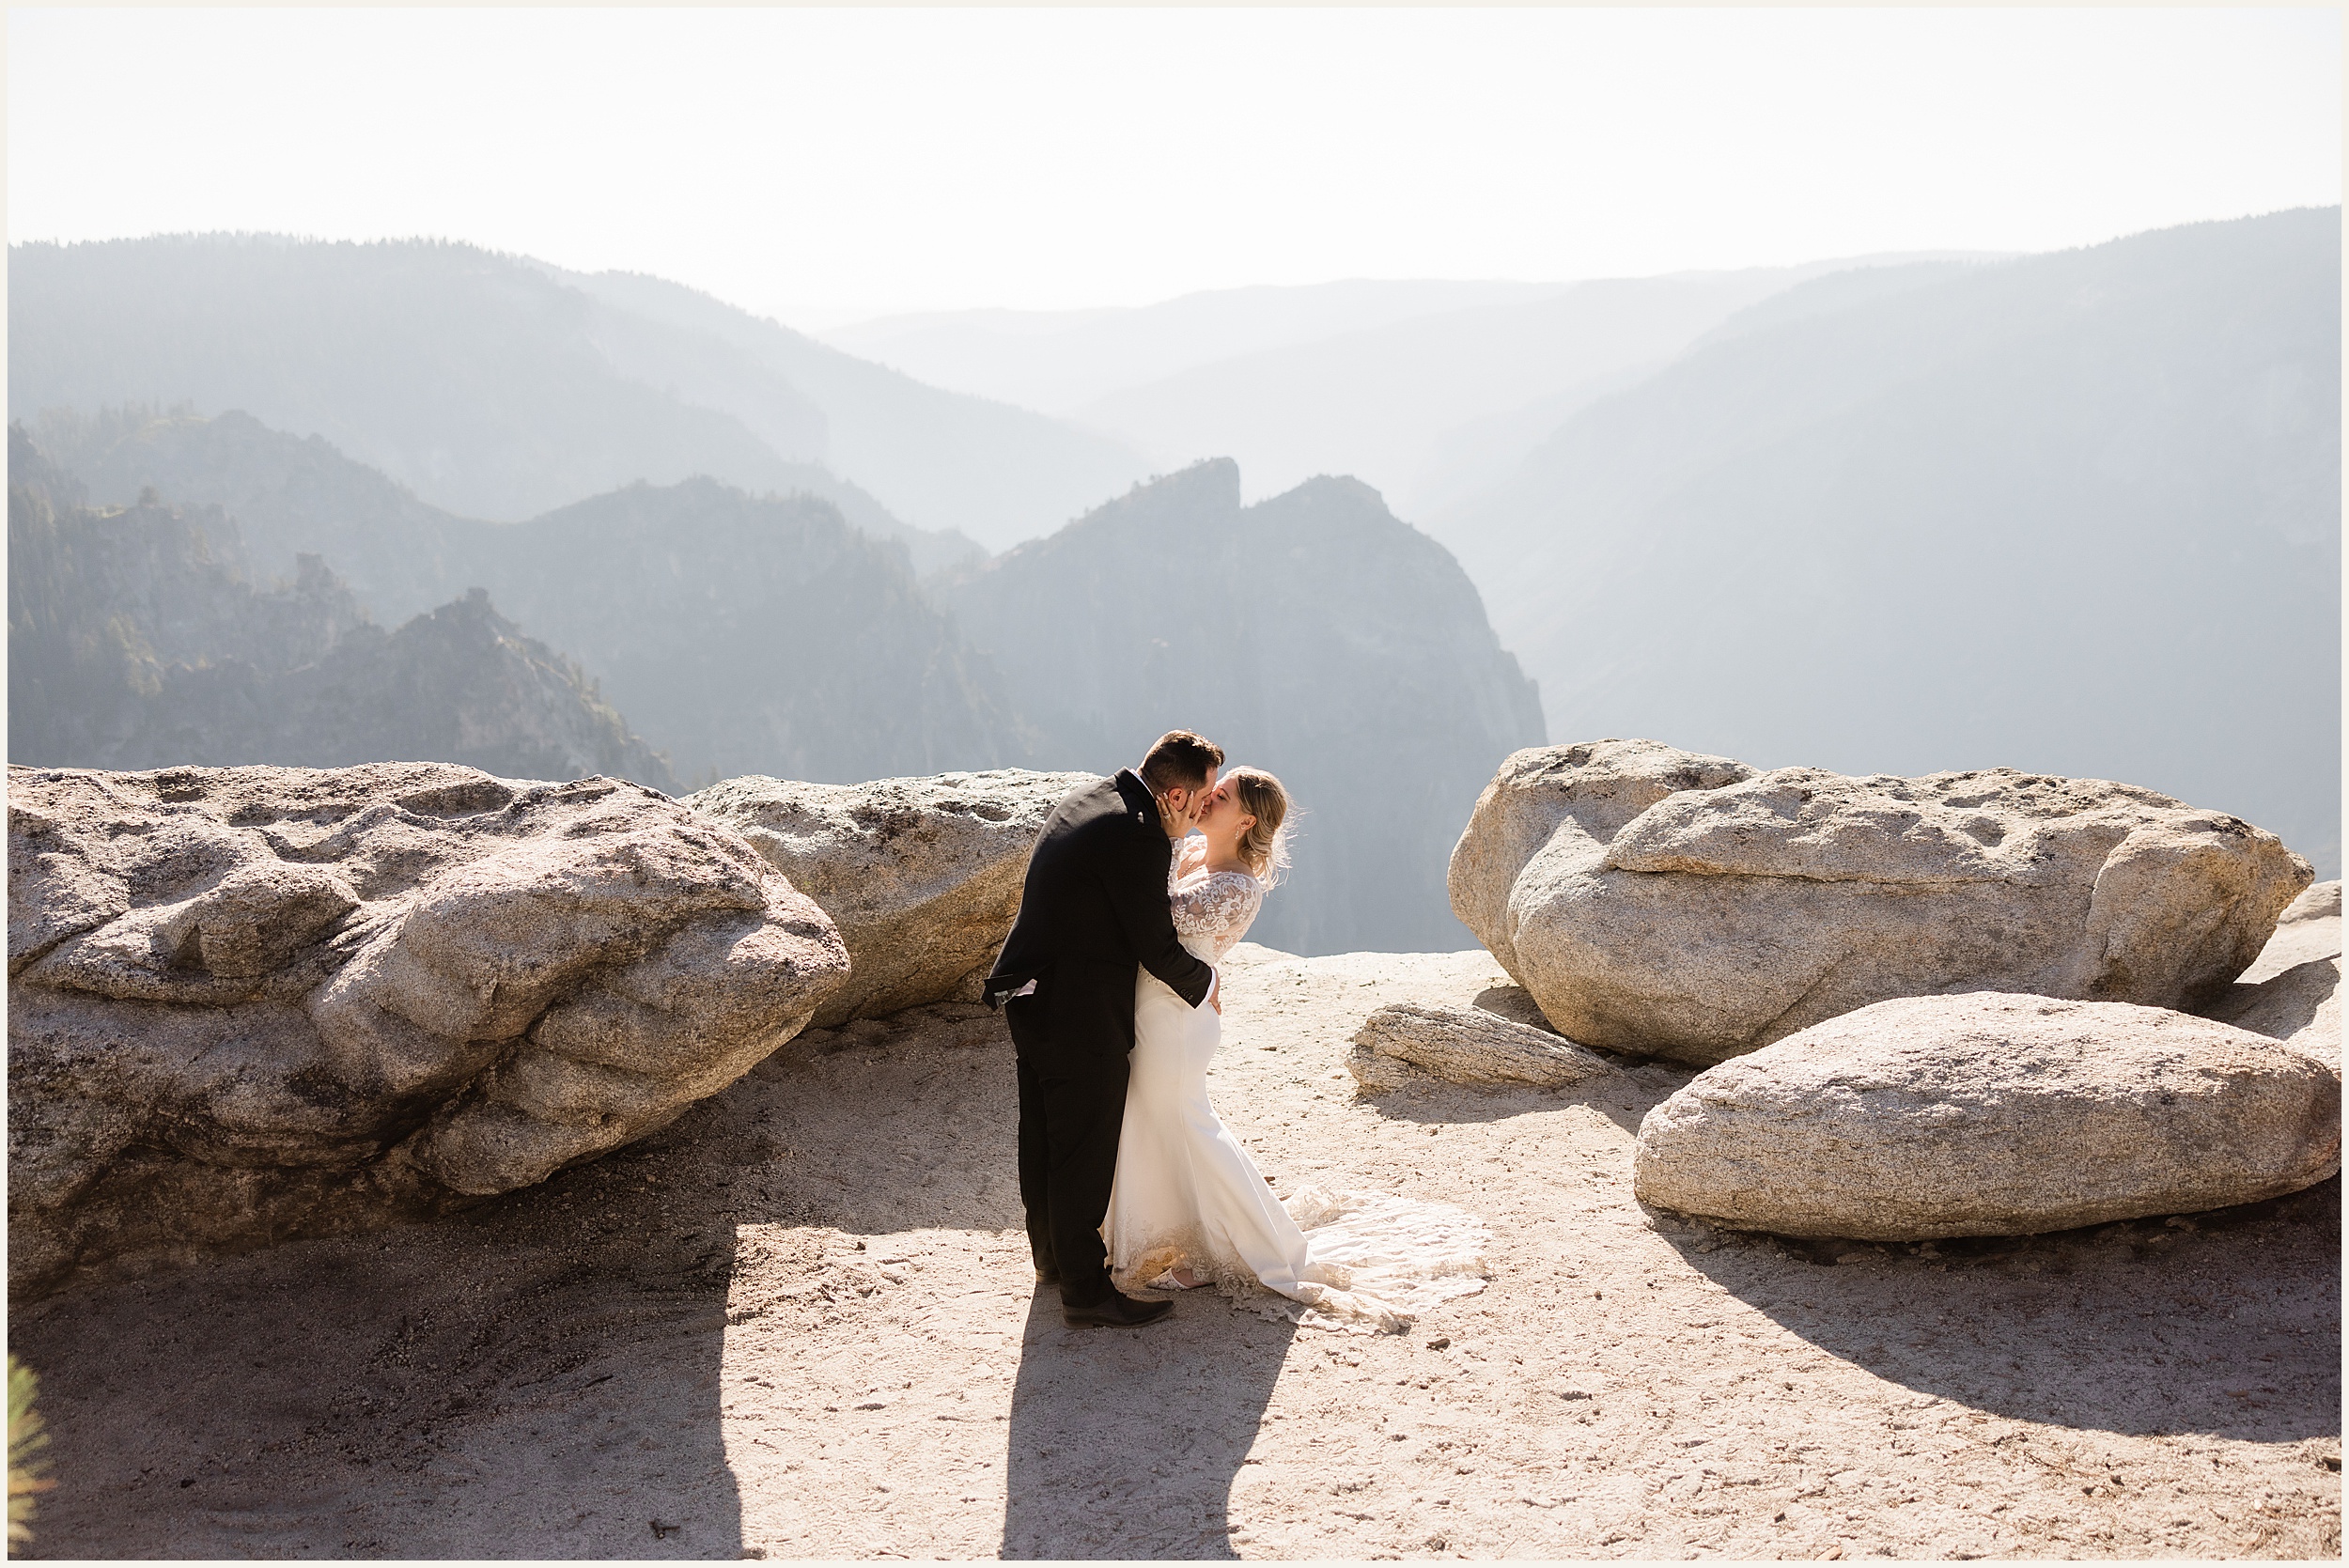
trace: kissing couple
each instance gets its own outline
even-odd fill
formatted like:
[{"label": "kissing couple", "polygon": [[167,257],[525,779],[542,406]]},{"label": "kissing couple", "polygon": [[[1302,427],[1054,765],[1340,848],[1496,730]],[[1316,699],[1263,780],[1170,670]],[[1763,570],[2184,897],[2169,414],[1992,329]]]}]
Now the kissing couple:
[{"label": "kissing couple", "polygon": [[988,1005],[1003,1004],[1018,1057],[1019,1185],[1038,1281],[1057,1286],[1068,1326],[1141,1326],[1172,1313],[1171,1296],[1134,1296],[1128,1290],[1176,1291],[1210,1283],[1234,1296],[1270,1290],[1292,1300],[1294,1317],[1400,1330],[1425,1305],[1484,1288],[1484,1226],[1459,1209],[1365,1192],[1300,1188],[1283,1203],[1208,1100],[1206,1077],[1221,1040],[1225,955],[1243,937],[1284,865],[1289,798],[1277,777],[1258,768],[1225,768],[1222,750],[1196,734],[1177,729],[1159,738],[1138,768],[1072,789],[1049,815],[1031,855],[1018,917],[985,986]]}]

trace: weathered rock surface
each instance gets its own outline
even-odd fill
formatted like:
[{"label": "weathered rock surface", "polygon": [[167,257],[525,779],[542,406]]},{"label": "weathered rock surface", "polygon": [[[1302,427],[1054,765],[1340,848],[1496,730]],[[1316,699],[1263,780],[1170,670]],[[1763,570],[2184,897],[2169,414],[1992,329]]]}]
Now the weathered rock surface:
[{"label": "weathered rock surface", "polygon": [[945,1000],[972,1000],[1016,918],[1030,852],[1045,820],[1061,797],[1094,775],[1000,769],[832,786],[751,776],[723,781],[687,799],[688,807],[745,838],[801,892],[818,904],[838,929],[853,962],[848,981],[821,1004],[813,1021],[819,1028]]},{"label": "weathered rock surface", "polygon": [[322,770],[261,767],[121,773],[9,769],[9,1259],[11,1288],[53,1284],[77,1265],[121,1252],[232,1247],[442,1207],[521,1187],[651,1131],[738,1077],[798,1031],[849,968],[832,924],[741,841],[651,790],[599,777],[566,784],[510,783],[458,765],[412,763]]},{"label": "weathered rock surface", "polygon": [[1528,1084],[1564,1088],[1602,1074],[1620,1063],[1545,1031],[1478,1009],[1412,1001],[1389,1004],[1375,1010],[1352,1037],[1355,1048],[1347,1063],[1361,1094],[1382,1094],[1407,1085],[1422,1073],[1461,1084]]},{"label": "weathered rock surface", "polygon": [[1487,787],[1451,861],[1453,908],[1566,1036],[1592,1045],[1710,1065],[1882,999],[1986,988],[2187,1008],[2210,1001],[2256,958],[2311,869],[2270,832],[2133,785],[1990,769],[1909,779],[1788,768],[1768,772],[1642,740],[1608,740],[1516,753]]},{"label": "weathered rock surface", "polygon": [[1634,1192],[1644,1203],[1740,1227],[1794,1235],[1890,1240],[2043,1233],[2138,1217],[2194,1211],[2257,1201],[2307,1188],[2340,1170],[2340,1076],[2311,1056],[2216,1021],[2131,1004],[1983,992],[1887,1001],[1843,1015],[1703,1073],[1643,1119],[1634,1159]]}]

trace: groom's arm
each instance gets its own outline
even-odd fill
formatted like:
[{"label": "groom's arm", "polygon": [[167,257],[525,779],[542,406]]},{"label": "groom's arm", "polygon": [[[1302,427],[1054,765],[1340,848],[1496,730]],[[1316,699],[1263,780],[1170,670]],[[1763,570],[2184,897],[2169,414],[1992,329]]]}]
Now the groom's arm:
[{"label": "groom's arm", "polygon": [[1114,917],[1141,965],[1194,1008],[1203,1004],[1215,986],[1216,970],[1185,949],[1174,928],[1166,889],[1166,850],[1150,841],[1161,837],[1154,828],[1147,839],[1136,834],[1104,878],[1106,897]]}]

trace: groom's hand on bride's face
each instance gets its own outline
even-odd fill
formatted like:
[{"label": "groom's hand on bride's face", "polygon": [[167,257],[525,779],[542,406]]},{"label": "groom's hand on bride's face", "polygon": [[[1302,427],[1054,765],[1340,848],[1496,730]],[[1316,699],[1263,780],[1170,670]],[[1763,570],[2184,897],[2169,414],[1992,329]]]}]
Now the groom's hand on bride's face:
[{"label": "groom's hand on bride's face", "polygon": [[1188,836],[1205,805],[1205,791],[1184,789],[1178,786],[1156,797],[1165,830],[1172,840]]}]

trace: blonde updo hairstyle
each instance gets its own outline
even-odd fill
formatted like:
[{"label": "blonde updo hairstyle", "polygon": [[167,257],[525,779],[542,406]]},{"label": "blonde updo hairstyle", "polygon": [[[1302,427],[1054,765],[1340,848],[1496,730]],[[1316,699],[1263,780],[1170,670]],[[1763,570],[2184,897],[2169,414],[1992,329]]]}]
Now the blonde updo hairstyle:
[{"label": "blonde updo hairstyle", "polygon": [[1239,807],[1255,820],[1237,841],[1237,851],[1252,875],[1268,888],[1277,883],[1289,863],[1284,828],[1290,810],[1289,797],[1278,778],[1262,768],[1243,765],[1231,768],[1221,775],[1221,782],[1230,787]]}]

